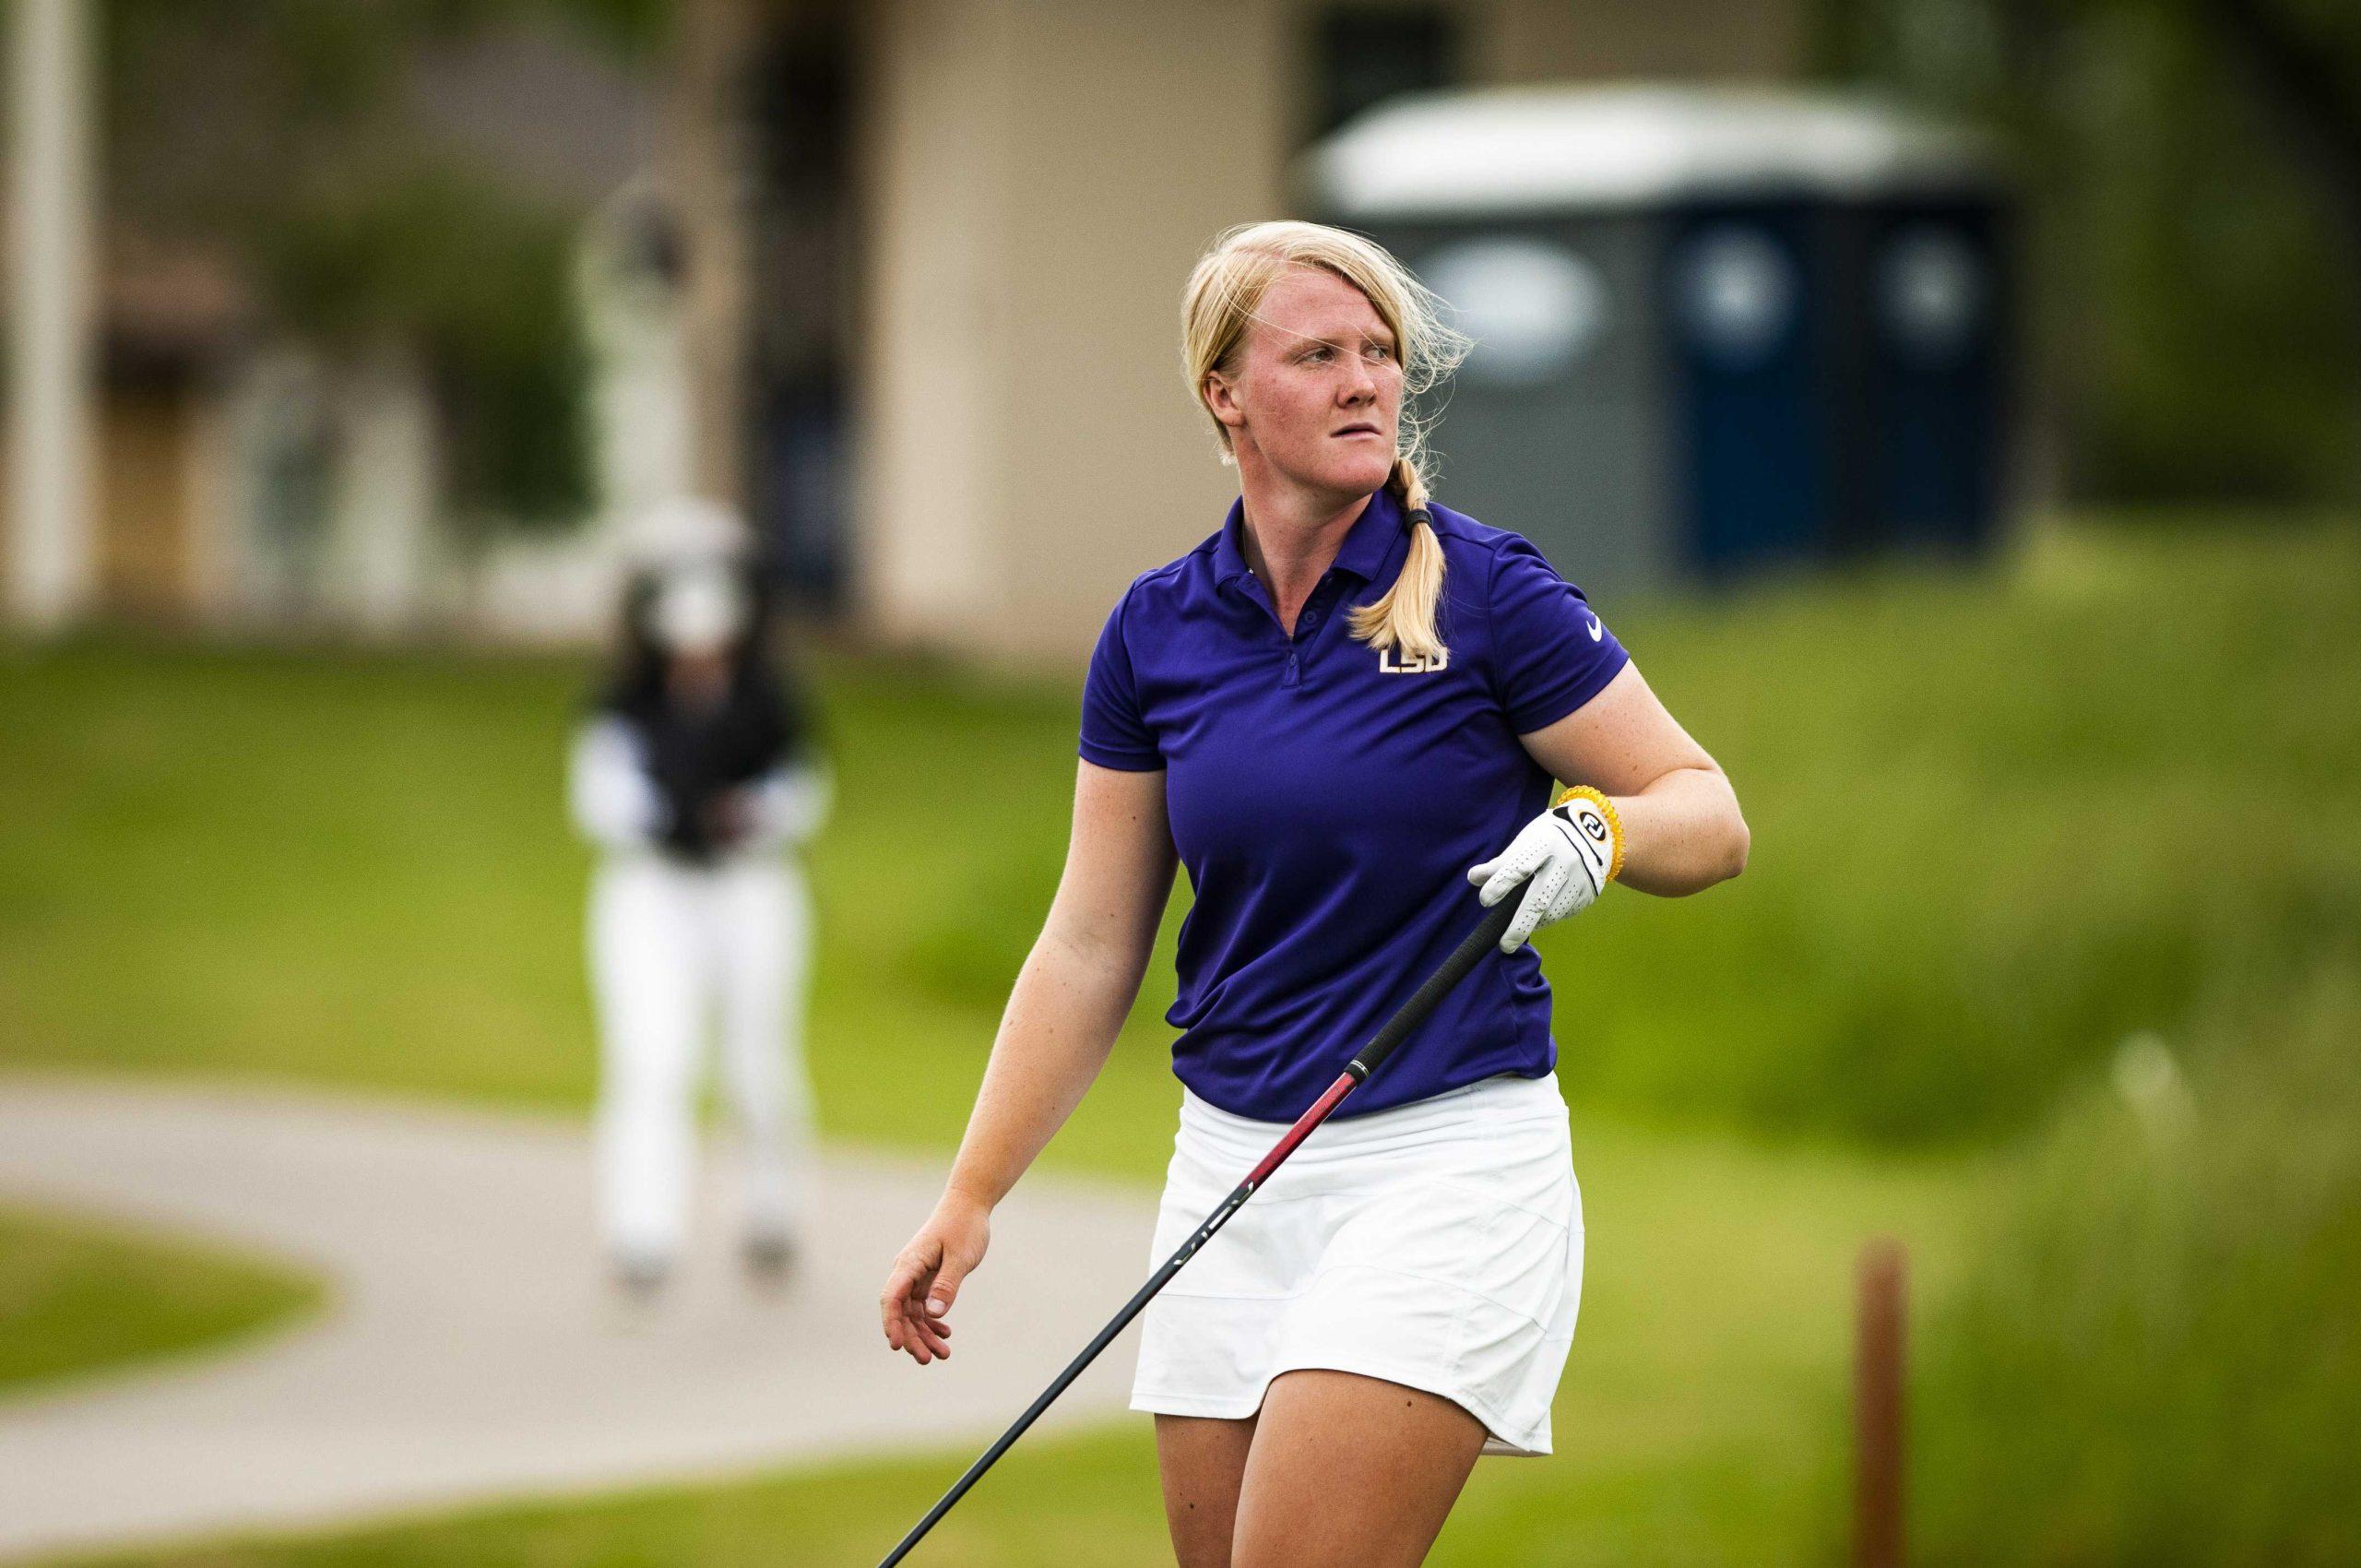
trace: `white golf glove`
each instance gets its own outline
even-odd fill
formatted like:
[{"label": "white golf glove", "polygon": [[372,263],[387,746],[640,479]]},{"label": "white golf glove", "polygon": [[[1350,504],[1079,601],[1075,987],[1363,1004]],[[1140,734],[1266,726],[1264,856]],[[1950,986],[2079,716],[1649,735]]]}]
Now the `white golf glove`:
[{"label": "white golf glove", "polygon": [[1501,855],[1468,869],[1468,882],[1480,885],[1479,901],[1489,909],[1524,883],[1527,886],[1516,915],[1500,940],[1502,953],[1513,953],[1539,928],[1588,908],[1620,870],[1623,848],[1620,824],[1605,795],[1585,786],[1562,790],[1554,805],[1526,825]]}]

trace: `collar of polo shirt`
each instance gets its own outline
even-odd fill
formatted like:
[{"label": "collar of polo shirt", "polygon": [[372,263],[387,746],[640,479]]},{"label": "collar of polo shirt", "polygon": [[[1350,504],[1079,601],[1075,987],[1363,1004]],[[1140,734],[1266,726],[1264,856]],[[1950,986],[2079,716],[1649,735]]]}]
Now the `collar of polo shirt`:
[{"label": "collar of polo shirt", "polygon": [[[1401,504],[1390,489],[1380,489],[1349,530],[1331,569],[1354,574],[1365,583],[1388,582],[1399,570],[1406,552],[1407,533]],[[1216,555],[1216,584],[1225,592],[1252,576],[1243,553],[1243,498],[1233,502],[1223,526]]]}]

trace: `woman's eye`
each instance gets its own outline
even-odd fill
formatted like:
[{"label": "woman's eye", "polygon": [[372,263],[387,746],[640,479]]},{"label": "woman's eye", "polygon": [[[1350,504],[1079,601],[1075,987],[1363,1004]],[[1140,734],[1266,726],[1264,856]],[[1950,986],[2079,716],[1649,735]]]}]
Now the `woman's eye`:
[{"label": "woman's eye", "polygon": [[1365,351],[1369,358],[1382,362],[1393,359],[1393,350],[1390,346],[1382,344],[1370,344]]}]

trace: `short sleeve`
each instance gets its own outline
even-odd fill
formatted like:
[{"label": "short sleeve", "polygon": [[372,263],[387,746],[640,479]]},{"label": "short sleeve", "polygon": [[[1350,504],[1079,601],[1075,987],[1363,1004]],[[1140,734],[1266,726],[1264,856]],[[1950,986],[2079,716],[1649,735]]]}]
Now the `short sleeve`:
[{"label": "short sleeve", "polygon": [[1574,712],[1604,688],[1630,661],[1628,653],[1592,610],[1579,588],[1560,576],[1531,542],[1514,536],[1503,543],[1495,557],[1489,600],[1496,676],[1501,697],[1514,732],[1527,735]]},{"label": "short sleeve", "polygon": [[1139,707],[1131,655],[1124,638],[1125,610],[1129,601],[1128,592],[1109,617],[1090,659],[1085,683],[1079,749],[1082,758],[1098,766],[1124,771],[1153,771],[1165,767],[1165,760]]}]

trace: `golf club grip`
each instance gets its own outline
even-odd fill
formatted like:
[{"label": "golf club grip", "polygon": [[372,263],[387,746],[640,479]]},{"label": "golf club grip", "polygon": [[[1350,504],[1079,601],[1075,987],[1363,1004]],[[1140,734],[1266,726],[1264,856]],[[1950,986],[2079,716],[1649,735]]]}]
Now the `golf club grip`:
[{"label": "golf club grip", "polygon": [[1365,1079],[1424,1021],[1442,999],[1465,977],[1487,951],[1495,947],[1515,915],[1519,899],[1506,897],[1495,906],[1356,1056],[1347,1071],[1357,1070],[1356,1077]]}]

